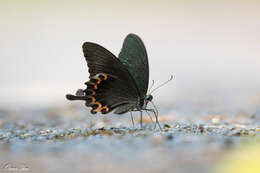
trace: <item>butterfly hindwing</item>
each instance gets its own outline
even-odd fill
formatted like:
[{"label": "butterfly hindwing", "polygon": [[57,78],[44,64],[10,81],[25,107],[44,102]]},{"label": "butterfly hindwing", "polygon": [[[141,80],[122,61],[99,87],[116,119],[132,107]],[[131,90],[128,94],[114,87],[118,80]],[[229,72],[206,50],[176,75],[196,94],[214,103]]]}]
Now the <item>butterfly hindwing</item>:
[{"label": "butterfly hindwing", "polygon": [[[79,90],[75,96],[71,95],[67,95],[67,98],[71,100],[86,100],[86,106],[92,107],[91,113],[95,113],[99,112],[103,113],[107,113],[118,107],[128,105],[127,109],[129,109],[138,103],[138,99],[140,94],[134,80],[131,75],[128,71],[122,64],[113,54],[103,47],[97,44],[89,42],[83,43],[83,52],[89,68],[90,78],[89,82],[84,83],[88,86],[85,90]],[[122,113],[122,111],[117,111],[118,114]]]},{"label": "butterfly hindwing", "polygon": [[119,55],[119,58],[122,63],[128,70],[134,79],[138,87],[140,94],[141,98],[144,98],[147,92],[148,85],[149,79],[149,69],[148,58],[145,46],[141,39],[141,38],[134,34],[129,34],[125,39],[123,45],[123,46]]}]

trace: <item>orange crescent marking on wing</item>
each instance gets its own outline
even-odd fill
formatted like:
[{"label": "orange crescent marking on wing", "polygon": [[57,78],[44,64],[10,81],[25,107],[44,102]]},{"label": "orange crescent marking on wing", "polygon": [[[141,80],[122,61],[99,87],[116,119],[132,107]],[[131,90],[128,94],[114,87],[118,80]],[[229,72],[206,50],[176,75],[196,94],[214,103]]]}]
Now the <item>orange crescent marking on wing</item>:
[{"label": "orange crescent marking on wing", "polygon": [[95,104],[98,104],[98,108],[102,108],[102,104],[99,102],[95,102]]},{"label": "orange crescent marking on wing", "polygon": [[97,102],[93,103],[98,105],[99,106],[95,109],[96,110],[94,111],[101,112],[102,108],[102,104],[99,102]]},{"label": "orange crescent marking on wing", "polygon": [[89,81],[88,80],[87,85],[93,85],[93,89],[96,90],[98,88],[96,83],[94,83]]},{"label": "orange crescent marking on wing", "polygon": [[105,74],[103,74],[104,78],[104,80],[107,80],[108,76]]},{"label": "orange crescent marking on wing", "polygon": [[96,90],[98,88],[96,83],[95,85],[94,83],[93,89]]},{"label": "orange crescent marking on wing", "polygon": [[104,106],[103,108],[102,106],[101,112],[104,108],[106,111],[107,112],[109,112],[109,110],[108,106]]},{"label": "orange crescent marking on wing", "polygon": [[95,95],[97,93],[95,91],[91,89],[87,89],[86,93],[87,92],[92,92],[92,95]]},{"label": "orange crescent marking on wing", "polygon": [[101,79],[97,76],[95,76],[91,78],[97,80],[97,84],[100,84],[101,83]]},{"label": "orange crescent marking on wing", "polygon": [[93,90],[89,90],[93,93],[91,94],[94,95],[97,93]]},{"label": "orange crescent marking on wing", "polygon": [[92,101],[91,104],[95,104],[96,99],[95,98],[94,96],[91,96]]}]

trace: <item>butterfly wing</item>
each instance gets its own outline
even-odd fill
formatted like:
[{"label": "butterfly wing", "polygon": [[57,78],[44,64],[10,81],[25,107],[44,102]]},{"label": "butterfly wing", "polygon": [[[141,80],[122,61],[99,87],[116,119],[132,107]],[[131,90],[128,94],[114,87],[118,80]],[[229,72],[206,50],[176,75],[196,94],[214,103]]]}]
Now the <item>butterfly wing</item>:
[{"label": "butterfly wing", "polygon": [[122,64],[119,59],[114,56],[113,54],[103,47],[97,44],[89,42],[83,43],[83,52],[89,68],[90,78],[89,82],[84,83],[87,85],[87,89],[78,91],[75,96],[73,95],[66,95],[69,100],[86,100],[86,106],[92,107],[91,113],[95,113],[99,112],[103,113],[107,113],[118,107],[127,107],[123,110],[120,109],[115,111],[118,115],[127,111],[138,103],[139,95],[140,95],[134,80],[131,75],[128,71]]},{"label": "butterfly wing", "polygon": [[125,39],[123,45],[123,46],[119,55],[119,58],[122,63],[128,70],[133,77],[138,87],[140,94],[140,98],[144,98],[147,92],[148,85],[149,79],[149,69],[148,58],[145,46],[141,39],[141,38],[134,34],[129,34]]}]

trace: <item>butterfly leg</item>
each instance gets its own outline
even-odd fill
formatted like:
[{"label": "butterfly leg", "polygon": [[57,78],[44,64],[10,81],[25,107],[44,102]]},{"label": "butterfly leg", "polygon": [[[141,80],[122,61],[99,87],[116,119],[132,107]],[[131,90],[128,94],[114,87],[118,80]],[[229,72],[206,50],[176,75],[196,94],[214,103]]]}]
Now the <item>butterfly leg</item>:
[{"label": "butterfly leg", "polygon": [[142,116],[142,111],[140,111],[140,127],[143,128],[143,124],[142,126],[143,123]]},{"label": "butterfly leg", "polygon": [[[154,121],[149,113],[149,111],[154,113],[155,115],[155,111],[154,110],[152,111],[148,109],[149,110],[145,109],[144,109],[146,112],[152,123],[155,129],[156,123],[155,125]],[[141,116],[140,125],[141,123],[141,129],[142,127],[142,111],[137,109],[138,110],[132,110],[132,111],[136,111],[140,112]],[[133,112],[129,112],[131,113]]]},{"label": "butterfly leg", "polygon": [[135,124],[134,126],[134,121],[132,113],[132,111],[130,111],[130,114],[133,127],[134,128]]},{"label": "butterfly leg", "polygon": [[154,127],[155,129],[157,124],[159,128],[162,129],[159,122],[158,117],[158,116],[157,112],[153,109],[144,109],[147,111],[153,112],[156,119],[156,123],[155,123]]},{"label": "butterfly leg", "polygon": [[150,119],[153,125],[154,126],[155,126],[154,122],[151,116],[147,110],[146,111],[146,112]]}]

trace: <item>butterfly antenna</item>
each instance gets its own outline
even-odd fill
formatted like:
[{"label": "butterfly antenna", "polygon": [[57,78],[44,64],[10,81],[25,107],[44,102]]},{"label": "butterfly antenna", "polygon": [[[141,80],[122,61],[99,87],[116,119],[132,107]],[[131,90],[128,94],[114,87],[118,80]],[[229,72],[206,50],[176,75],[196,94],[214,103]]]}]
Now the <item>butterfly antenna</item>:
[{"label": "butterfly antenna", "polygon": [[159,114],[158,110],[154,103],[151,101],[152,104],[155,110],[155,117],[156,119],[155,128],[157,123],[158,125],[161,130],[161,126],[160,126],[158,118]]},{"label": "butterfly antenna", "polygon": [[150,92],[150,91],[154,85],[155,81],[153,80],[152,79],[152,83],[148,91],[149,94]]},{"label": "butterfly antenna", "polygon": [[156,87],[156,88],[151,91],[152,94],[155,90],[156,90],[163,86],[169,82],[173,79],[173,75],[171,75],[169,80],[166,81],[160,85]]}]

